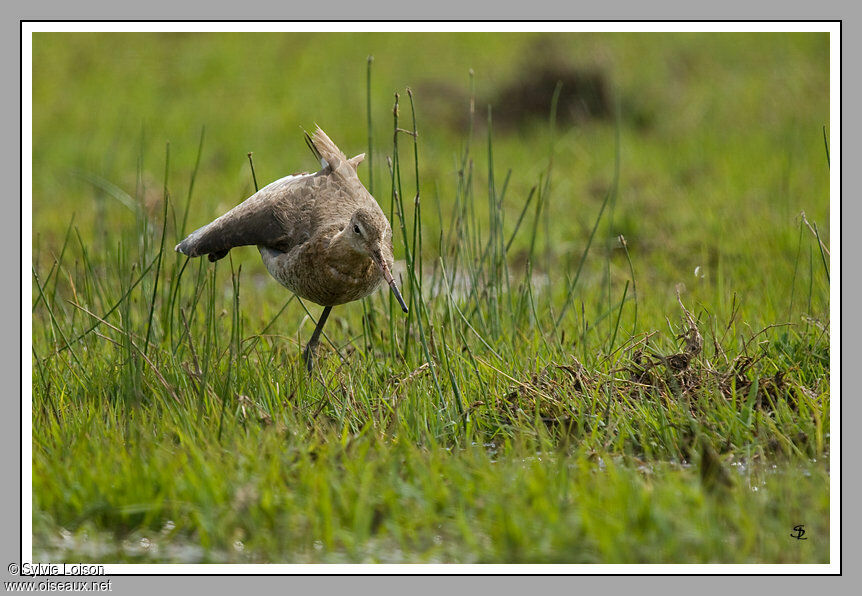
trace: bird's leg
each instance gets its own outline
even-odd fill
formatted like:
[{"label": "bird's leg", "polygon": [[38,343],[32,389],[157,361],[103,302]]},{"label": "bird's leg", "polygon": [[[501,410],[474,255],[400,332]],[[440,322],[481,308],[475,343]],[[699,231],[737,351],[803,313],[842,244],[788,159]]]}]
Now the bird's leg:
[{"label": "bird's leg", "polygon": [[312,358],[317,346],[322,329],[332,309],[332,306],[325,306],[320,316],[311,338],[305,348],[303,354],[303,358],[305,362],[307,371],[311,372],[313,365]]}]

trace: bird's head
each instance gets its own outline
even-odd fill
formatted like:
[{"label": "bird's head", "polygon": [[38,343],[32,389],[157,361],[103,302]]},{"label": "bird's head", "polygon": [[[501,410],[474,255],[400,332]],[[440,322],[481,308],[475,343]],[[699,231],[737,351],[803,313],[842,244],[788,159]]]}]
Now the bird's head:
[{"label": "bird's head", "polygon": [[397,287],[391,271],[392,261],[392,233],[391,228],[384,215],[365,208],[355,210],[343,232],[348,242],[354,250],[371,258],[380,269],[385,280],[390,287],[405,314],[408,309]]}]

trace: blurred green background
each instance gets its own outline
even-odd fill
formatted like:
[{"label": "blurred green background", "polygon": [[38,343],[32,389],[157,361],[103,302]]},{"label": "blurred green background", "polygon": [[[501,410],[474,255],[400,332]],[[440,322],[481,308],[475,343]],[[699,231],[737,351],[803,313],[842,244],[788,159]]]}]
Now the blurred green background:
[{"label": "blurred green background", "polygon": [[[468,138],[472,69],[475,100],[474,152],[478,188],[485,184],[488,105],[492,106],[496,184],[512,169],[503,207],[509,234],[531,187],[538,183],[551,151],[554,159],[548,225],[540,240],[545,258],[534,266],[564,273],[581,251],[614,174],[615,126],[620,125],[620,180],[612,236],[625,235],[645,297],[648,286],[660,309],[673,304],[676,283],[707,286],[702,299],[727,298],[720,292],[759,293],[752,315],[784,307],[798,242],[797,215],[804,210],[828,242],[828,173],[821,127],[828,126],[828,36],[824,34],[703,33],[583,34],[422,33],[133,34],[34,34],[33,63],[34,245],[56,250],[72,214],[84,237],[106,237],[132,215],[92,185],[93,176],[111,183],[160,213],[166,142],[170,141],[170,184],[175,204],[182,208],[204,126],[203,154],[186,232],[211,220],[253,192],[246,153],[253,150],[260,185],[289,173],[316,168],[300,133],[319,123],[350,156],[368,149],[366,59],[372,55],[371,100],[374,139],[373,190],[387,213],[390,189],[384,156],[390,155],[394,92],[401,93],[401,124],[410,127],[406,87],[413,89],[420,140],[420,168],[426,237],[436,238],[441,226],[435,214],[437,201],[446,222],[457,182],[458,157]],[[556,128],[552,133],[547,119],[556,80],[563,82]],[[436,258],[436,242],[424,243],[425,260]],[[369,186],[368,161],[359,174]],[[171,230],[168,241],[180,238],[180,230]],[[514,254],[526,249],[516,238]]]}]

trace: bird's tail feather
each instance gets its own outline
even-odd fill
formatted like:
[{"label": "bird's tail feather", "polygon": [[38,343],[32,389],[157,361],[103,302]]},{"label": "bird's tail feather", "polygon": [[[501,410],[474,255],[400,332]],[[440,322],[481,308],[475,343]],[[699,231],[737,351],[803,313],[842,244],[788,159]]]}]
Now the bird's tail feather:
[{"label": "bird's tail feather", "polygon": [[326,167],[328,164],[324,161],[322,156],[320,152],[314,144],[311,136],[310,136],[306,130],[305,135],[305,141],[307,145],[317,161],[321,163],[322,167]]},{"label": "bird's tail feather", "polygon": [[312,151],[326,164],[324,167],[329,166],[333,172],[341,173],[346,176],[355,174],[355,168],[351,167],[346,156],[318,125],[313,136],[309,139],[306,133],[307,141],[311,143]]}]

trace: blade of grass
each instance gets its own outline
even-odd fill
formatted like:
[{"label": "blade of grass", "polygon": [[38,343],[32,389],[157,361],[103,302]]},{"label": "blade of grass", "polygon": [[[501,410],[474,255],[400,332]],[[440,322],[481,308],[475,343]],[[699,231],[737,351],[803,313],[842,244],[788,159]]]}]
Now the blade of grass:
[{"label": "blade of grass", "polygon": [[146,357],[150,341],[153,318],[158,290],[163,252],[167,226],[167,219],[169,198],[168,187],[168,178],[170,162],[170,143],[168,142],[166,146],[163,198],[164,205],[163,212],[163,223],[155,273],[154,274],[154,282],[152,296],[150,302],[147,329],[143,346],[143,355]]}]

